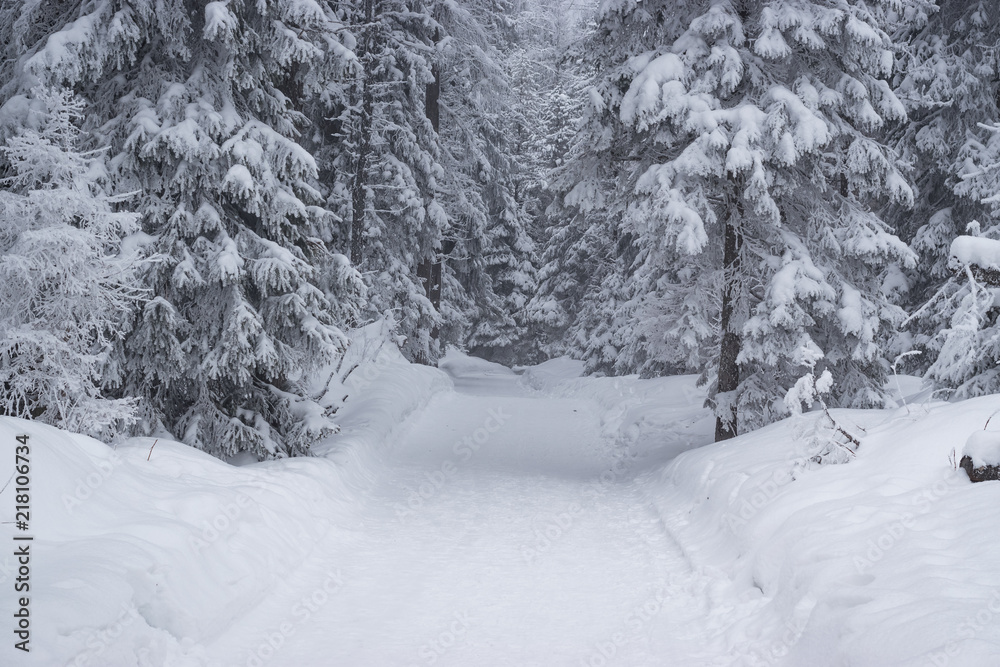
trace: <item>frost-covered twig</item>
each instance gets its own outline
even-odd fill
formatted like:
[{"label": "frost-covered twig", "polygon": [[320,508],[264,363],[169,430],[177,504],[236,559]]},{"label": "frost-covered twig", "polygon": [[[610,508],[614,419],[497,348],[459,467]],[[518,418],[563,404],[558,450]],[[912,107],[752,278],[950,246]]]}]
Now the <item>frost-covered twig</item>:
[{"label": "frost-covered twig", "polygon": [[855,450],[850,450],[853,456],[855,453],[857,448],[859,448],[861,444],[860,440],[848,432],[833,418],[828,409],[824,404],[823,408],[826,415],[830,420],[834,429],[848,439],[851,443],[855,445]]},{"label": "frost-covered twig", "polygon": [[998,414],[1000,414],[1000,409],[998,409],[992,413],[988,418],[984,426],[983,430],[985,431],[987,428],[989,424],[991,419]]},{"label": "frost-covered twig", "polygon": [[898,363],[906,357],[923,354],[918,350],[910,350],[899,355],[895,358],[892,364],[892,369],[896,386],[901,400],[907,413],[910,414],[909,407],[903,395],[902,389],[899,382],[897,369]]},{"label": "frost-covered twig", "polygon": [[[833,435],[829,436],[823,443],[818,434],[814,435],[814,443],[821,442],[822,444],[811,457],[810,460],[821,465],[827,463],[845,463],[845,458],[831,456],[837,448],[844,450],[851,459],[856,456],[861,444],[860,439],[844,428],[832,415],[824,402],[822,408],[825,417],[829,422],[829,428],[833,431]],[[844,438],[847,442],[840,442],[838,436]]]}]

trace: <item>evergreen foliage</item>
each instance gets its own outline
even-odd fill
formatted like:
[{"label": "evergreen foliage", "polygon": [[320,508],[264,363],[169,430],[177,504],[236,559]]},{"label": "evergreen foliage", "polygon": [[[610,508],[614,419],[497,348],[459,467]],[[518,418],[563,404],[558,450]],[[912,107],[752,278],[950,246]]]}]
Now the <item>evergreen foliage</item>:
[{"label": "evergreen foliage", "polygon": [[[345,343],[337,321],[354,307],[359,285],[354,272],[324,267],[346,262],[323,248],[334,217],[322,207],[316,187],[317,164],[297,140],[307,121],[284,91],[294,89],[312,62],[341,55],[329,42],[328,17],[312,2],[251,3],[119,2],[71,2],[51,32],[21,46],[8,92],[21,93],[34,80],[74,86],[89,100],[86,129],[99,143],[111,145],[111,176],[120,188],[140,192],[135,204],[154,257],[144,277],[154,297],[135,317],[135,327],[106,376],[123,397],[140,397],[145,430],[163,427],[186,442],[221,456],[246,450],[260,457],[304,453],[313,439],[335,428],[330,421],[300,418],[315,411],[300,385],[310,367],[334,359]],[[339,284],[319,287],[318,271],[339,276]],[[31,3],[18,21],[30,23],[37,6]]]},{"label": "evergreen foliage", "polygon": [[525,111],[512,80],[511,54],[521,47],[511,5],[501,2],[472,2],[463,4],[441,3],[437,10],[447,41],[440,43],[438,64],[441,81],[441,137],[446,175],[442,184],[442,204],[450,217],[448,266],[466,294],[462,307],[470,323],[458,341],[481,356],[512,364],[532,357],[533,340],[526,328],[526,305],[536,289],[535,240],[530,236],[527,201],[518,187],[526,168],[516,151],[511,129],[525,125]]},{"label": "evergreen foliage", "polygon": [[818,354],[835,379],[830,404],[870,407],[881,403],[888,342],[905,316],[893,291],[901,268],[914,266],[914,255],[872,210],[881,202],[911,203],[912,193],[891,149],[878,138],[883,128],[906,120],[905,111],[889,85],[894,58],[888,30],[900,3],[820,2],[690,2],[604,3],[595,34],[586,50],[596,74],[576,157],[569,169],[574,184],[564,200],[578,211],[573,223],[602,218],[600,248],[611,277],[585,295],[578,335],[592,367],[656,372],[683,364],[707,369],[718,417],[717,438],[785,415],[784,394],[807,369],[803,357]]},{"label": "evergreen foliage", "polygon": [[1000,391],[996,373],[996,311],[992,304],[993,287],[970,280],[962,263],[950,262],[950,245],[957,236],[971,234],[1000,239],[996,201],[998,182],[994,169],[999,149],[994,127],[1000,116],[1000,10],[995,3],[964,0],[944,4],[910,32],[900,35],[900,93],[911,119],[893,138],[911,166],[919,195],[913,211],[890,211],[890,215],[921,259],[918,268],[908,274],[910,289],[909,306],[916,312],[898,346],[898,351],[919,350],[922,367],[939,387],[953,389],[957,398]]},{"label": "evergreen foliage", "polygon": [[584,358],[590,371],[614,374],[698,373],[708,386],[720,439],[798,411],[822,393],[824,406],[881,406],[892,359],[917,349],[928,380],[963,397],[1000,390],[996,267],[975,254],[954,257],[953,241],[982,250],[1000,238],[1000,9],[985,0],[936,4],[925,0],[607,0],[593,9],[571,0],[429,0],[273,0],[76,0],[48,3],[23,0],[0,5],[0,139],[5,141],[0,208],[0,377],[4,411],[102,435],[165,432],[216,455],[288,456],[308,453],[313,442],[335,431],[334,408],[310,393],[317,372],[344,357],[345,330],[379,318],[396,324],[396,339],[409,359],[432,364],[449,344],[510,365],[566,353]]},{"label": "evergreen foliage", "polygon": [[4,415],[36,419],[74,431],[109,440],[121,434],[137,420],[134,398],[111,399],[104,391],[110,354],[129,331],[132,313],[143,301],[143,292],[135,287],[136,271],[142,265],[129,249],[138,229],[136,214],[118,210],[122,199],[108,193],[104,152],[78,149],[82,104],[67,91],[37,90],[32,103],[24,108],[26,127],[8,139],[2,151],[10,173],[0,194],[0,326],[0,410]]}]

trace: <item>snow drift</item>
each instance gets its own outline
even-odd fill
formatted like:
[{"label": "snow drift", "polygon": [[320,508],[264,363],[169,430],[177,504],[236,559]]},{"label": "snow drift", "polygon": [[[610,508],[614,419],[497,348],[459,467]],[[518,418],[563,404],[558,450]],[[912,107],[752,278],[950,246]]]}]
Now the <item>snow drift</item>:
[{"label": "snow drift", "polygon": [[755,613],[724,629],[736,664],[914,666],[996,664],[1000,651],[1000,548],[996,538],[1000,483],[972,484],[954,463],[970,433],[980,431],[997,406],[996,396],[962,402],[885,411],[832,411],[840,425],[861,437],[857,455],[848,464],[818,466],[809,459],[828,432],[824,415],[813,413],[790,419],[741,437],[684,454],[650,479],[650,495],[694,562],[732,581],[739,604],[757,605]]},{"label": "snow drift", "polygon": [[[358,527],[352,510],[369,483],[391,434],[436,393],[451,385],[440,370],[408,364],[375,324],[354,334],[344,370],[356,366],[343,385],[333,386],[350,394],[338,414],[342,432],[317,448],[322,457],[284,459],[236,467],[180,443],[139,437],[112,448],[93,439],[20,419],[0,418],[0,442],[4,443],[0,474],[4,483],[13,471],[15,437],[27,434],[31,461],[31,614],[33,622],[29,654],[15,650],[7,640],[0,649],[0,665],[80,666],[211,666],[202,647],[266,597],[324,543],[347,540]],[[15,526],[0,525],[5,555],[0,558],[0,597],[6,616],[18,567],[8,548]],[[0,495],[5,518],[13,511],[12,489]]]}]

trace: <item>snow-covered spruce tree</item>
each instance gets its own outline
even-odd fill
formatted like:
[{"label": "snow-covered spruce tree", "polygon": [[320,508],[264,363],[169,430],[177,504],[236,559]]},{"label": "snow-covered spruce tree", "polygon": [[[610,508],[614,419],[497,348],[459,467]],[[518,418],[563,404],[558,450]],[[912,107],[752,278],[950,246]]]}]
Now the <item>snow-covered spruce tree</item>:
[{"label": "snow-covered spruce tree", "polygon": [[[482,17],[473,13],[469,6],[452,3],[434,3],[432,10],[439,26],[434,42],[433,68],[435,79],[429,86],[428,113],[433,119],[441,147],[442,176],[439,183],[438,202],[446,212],[448,220],[442,252],[439,256],[445,293],[442,300],[442,342],[464,346],[474,325],[483,321],[485,312],[495,300],[490,279],[485,270],[483,252],[490,214],[482,192],[482,165],[491,166],[482,154],[481,123],[475,112],[482,106],[484,91],[488,100],[494,97],[491,79],[496,79],[500,89],[505,86],[503,73],[495,59],[495,51],[481,21]],[[495,119],[495,109],[489,108]]]},{"label": "snow-covered spruce tree", "polygon": [[4,115],[22,115],[26,127],[7,140],[2,152],[8,177],[0,191],[0,388],[0,411],[6,415],[34,419],[106,440],[121,434],[136,420],[134,399],[109,399],[102,391],[104,369],[114,345],[124,337],[143,295],[135,286],[138,259],[123,250],[123,238],[138,230],[137,215],[119,210],[121,200],[107,193],[104,152],[82,152],[78,147],[83,105],[69,91],[37,91],[32,105],[13,103],[3,110]]},{"label": "snow-covered spruce tree", "polygon": [[335,139],[324,168],[329,207],[344,221],[345,250],[363,276],[369,299],[362,316],[374,319],[389,310],[406,339],[402,349],[410,359],[432,362],[440,351],[434,335],[442,321],[418,269],[436,256],[448,220],[436,199],[441,173],[439,142],[426,108],[427,86],[434,81],[431,57],[439,28],[426,7],[397,0],[363,0],[355,4],[331,3],[331,13],[343,26],[339,34],[354,52],[342,79],[330,81],[334,94],[325,93],[330,105],[331,130]]},{"label": "snow-covered spruce tree", "polygon": [[[622,341],[655,341],[662,350],[665,336],[690,350],[711,349],[705,364],[717,417],[716,437],[722,439],[785,414],[784,395],[808,369],[804,360],[822,354],[818,368],[833,372],[830,405],[868,406],[880,404],[887,368],[884,349],[905,314],[894,302],[901,267],[913,266],[914,255],[870,208],[885,199],[907,204],[913,194],[898,169],[894,153],[874,137],[888,123],[905,120],[905,111],[887,82],[892,73],[893,54],[886,30],[890,16],[907,16],[910,2],[896,1],[864,3],[851,0],[688,0],[680,2],[605,3],[595,35],[586,51],[601,74],[591,92],[587,123],[574,169],[581,175],[565,201],[601,210],[610,224],[621,224],[619,256],[635,293],[602,316],[614,322]],[[664,316],[679,324],[670,331],[661,330]],[[718,342],[705,347],[708,330]],[[601,180],[617,187],[602,191]]]},{"label": "snow-covered spruce tree", "polygon": [[924,352],[918,358],[938,386],[956,390],[956,396],[970,396],[997,391],[999,385],[995,376],[995,313],[990,301],[994,288],[969,278],[961,262],[949,263],[951,241],[964,234],[1000,239],[1000,216],[991,199],[996,194],[996,180],[989,167],[997,158],[996,140],[989,128],[1000,118],[1000,81],[1000,11],[994,3],[967,0],[943,5],[921,28],[907,35],[901,51],[906,74],[900,81],[901,96],[913,120],[896,139],[902,151],[915,166],[918,204],[914,215],[897,214],[901,226],[922,258],[920,270],[909,276],[913,288],[910,302],[915,314],[900,341],[900,352],[911,347]]},{"label": "snow-covered spruce tree", "polygon": [[[548,225],[538,293],[531,305],[534,317],[540,322],[549,353],[570,353],[582,357],[590,370],[611,373],[639,372],[645,376],[674,372],[694,372],[704,366],[704,357],[690,354],[687,346],[702,339],[676,333],[690,324],[688,315],[677,319],[677,301],[665,280],[658,292],[639,292],[629,269],[639,249],[622,220],[630,197],[619,196],[632,188],[629,171],[621,169],[621,160],[609,160],[594,151],[594,132],[603,133],[604,127],[588,122],[576,133],[583,112],[580,100],[589,98],[587,80],[597,81],[604,73],[604,63],[587,56],[598,37],[581,25],[572,46],[564,49],[553,67],[552,93],[541,107],[547,129],[567,123],[570,129],[537,140],[545,161],[543,197],[551,197],[542,217]],[[648,334],[638,335],[626,324],[641,318],[647,325]],[[715,290],[691,290],[696,304]],[[711,334],[711,324],[703,323],[695,331]],[[686,284],[694,274],[689,269],[683,272]]]},{"label": "snow-covered spruce tree", "polygon": [[508,191],[496,200],[502,205],[492,210],[493,218],[485,236],[483,252],[484,269],[490,280],[490,293],[493,298],[488,302],[480,305],[479,314],[465,343],[475,355],[506,364],[524,363],[537,359],[536,343],[529,325],[527,307],[529,300],[536,290],[535,244],[525,228],[527,220],[524,210]]},{"label": "snow-covered spruce tree", "polygon": [[[935,355],[926,375],[942,388],[954,389],[954,397],[963,398],[1000,392],[1000,309],[997,305],[1000,293],[1000,228],[994,226],[980,237],[978,225],[972,225],[977,236],[957,236],[950,245],[948,267],[954,273],[918,313],[918,317],[933,321],[943,321],[938,332],[927,337],[926,348],[934,351]],[[991,218],[1000,217],[1000,123],[991,128],[992,136],[975,147],[976,161],[966,164],[965,179],[956,189],[991,209]]]},{"label": "snow-covered spruce tree", "polygon": [[[618,309],[630,287],[625,277],[618,249],[621,238],[620,227],[610,208],[605,208],[604,190],[613,188],[596,172],[587,192],[575,187],[571,197],[554,201],[547,207],[546,217],[550,221],[539,273],[539,290],[529,306],[532,319],[539,323],[545,351],[551,354],[573,353],[583,356],[590,370],[616,372],[615,361],[621,341],[609,327],[620,315]],[[565,170],[556,170],[551,188],[556,192],[566,192],[571,187]],[[575,149],[585,150],[580,142]]]},{"label": "snow-covered spruce tree", "polygon": [[507,29],[511,11],[506,3],[474,2],[465,4],[443,3],[435,7],[435,14],[447,39],[439,41],[437,71],[440,82],[440,133],[443,172],[440,200],[451,222],[448,232],[451,250],[445,267],[464,289],[471,328],[460,341],[481,356],[508,363],[523,361],[532,356],[533,341],[526,336],[525,307],[535,288],[535,246],[527,231],[527,213],[523,202],[516,199],[517,182],[523,169],[512,150],[511,129],[523,122],[506,62],[516,34]]},{"label": "snow-covered spruce tree", "polygon": [[555,356],[580,348],[570,342],[572,326],[590,284],[601,285],[615,243],[607,236],[611,229],[598,218],[589,218],[586,207],[563,207],[563,197],[575,184],[576,173],[567,177],[565,166],[569,158],[582,114],[582,100],[585,96],[586,79],[580,66],[580,54],[569,47],[584,35],[585,26],[573,12],[571,3],[536,3],[528,3],[520,18],[521,43],[511,59],[513,85],[524,108],[524,125],[513,129],[520,131],[514,149],[529,176],[519,183],[519,199],[524,201],[532,221],[530,233],[539,247],[538,289],[528,304],[527,322],[531,332],[544,354]]},{"label": "snow-covered spruce tree", "polygon": [[[951,281],[954,267],[949,267],[949,249],[953,238],[969,232],[969,224],[986,236],[996,236],[998,219],[993,209],[982,201],[992,194],[976,174],[989,153],[990,132],[984,126],[1000,120],[1000,6],[979,0],[962,0],[943,4],[925,20],[913,21],[910,30],[897,36],[899,59],[897,93],[907,109],[909,121],[889,136],[913,171],[917,198],[913,210],[892,208],[886,217],[922,258],[917,269],[907,274],[910,285],[909,307],[920,312],[906,328],[911,335],[901,336],[899,352],[913,347],[925,352],[918,358],[926,368],[935,361],[942,339],[937,333],[948,326],[962,297],[956,295],[965,275]],[[931,299],[929,307],[921,307]]]},{"label": "snow-covered spruce tree", "polygon": [[520,112],[520,119],[509,129],[513,136],[513,150],[524,167],[523,178],[518,184],[517,200],[527,202],[537,227],[534,234],[545,229],[545,210],[555,195],[547,188],[551,170],[562,164],[566,158],[581,115],[584,80],[576,64],[579,54],[569,47],[584,34],[585,26],[580,14],[582,8],[572,1],[548,2],[528,0],[517,17],[517,38],[506,58],[508,69]]},{"label": "snow-covered spruce tree", "polygon": [[[92,100],[86,111],[91,137],[111,146],[112,173],[121,187],[140,192],[136,205],[156,256],[145,278],[154,296],[137,317],[135,327],[107,377],[123,396],[141,397],[145,429],[163,426],[183,441],[220,456],[246,450],[259,457],[305,453],[312,441],[334,425],[305,394],[301,383],[309,367],[335,357],[345,343],[334,316],[349,309],[358,287],[356,276],[322,246],[333,218],[318,204],[315,161],[296,141],[307,120],[296,111],[294,94],[312,64],[340,56],[339,34],[317,3],[292,0],[269,3],[223,2],[81,0],[63,4],[61,16],[46,34],[35,31],[16,56],[5,97],[20,93],[34,80],[67,83]],[[328,274],[341,282],[321,290],[313,263],[325,262],[342,265]],[[330,303],[329,293],[345,303]]]}]

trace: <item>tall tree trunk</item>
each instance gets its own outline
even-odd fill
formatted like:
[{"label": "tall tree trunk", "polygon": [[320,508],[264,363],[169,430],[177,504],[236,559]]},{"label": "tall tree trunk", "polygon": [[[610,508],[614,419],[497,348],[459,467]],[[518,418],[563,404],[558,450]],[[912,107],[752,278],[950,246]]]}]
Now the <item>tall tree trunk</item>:
[{"label": "tall tree trunk", "polygon": [[[737,188],[735,211],[735,216],[730,216],[725,225],[724,236],[724,255],[723,260],[724,272],[720,326],[721,336],[717,393],[736,392],[740,380],[737,359],[741,349],[741,338],[739,332],[734,330],[737,325],[733,320],[734,311],[741,293],[741,252],[743,240],[739,227],[742,223],[743,214],[742,193],[741,188]],[[732,402],[735,397],[730,393],[725,399],[728,405],[733,405],[729,415],[717,415],[715,438],[716,442],[737,436],[737,416],[735,407]]]},{"label": "tall tree trunk", "polygon": [[363,256],[363,241],[364,223],[367,204],[367,180],[366,175],[371,146],[370,136],[371,132],[373,104],[373,96],[366,84],[363,94],[362,111],[358,130],[359,134],[358,151],[355,164],[355,174],[352,186],[352,216],[350,240],[350,256],[352,264],[356,267],[360,266]]},{"label": "tall tree trunk", "polygon": [[350,232],[350,260],[355,267],[360,267],[363,257],[364,244],[363,240],[364,224],[367,205],[367,167],[372,148],[371,144],[374,104],[370,67],[372,53],[374,49],[374,38],[373,34],[377,0],[365,0],[365,18],[367,26],[364,37],[359,45],[357,55],[365,70],[362,77],[361,112],[357,127],[356,144],[355,174],[352,185],[352,216]]},{"label": "tall tree trunk", "polygon": [[[425,115],[430,121],[435,133],[439,133],[440,127],[440,110],[439,101],[441,89],[441,79],[440,66],[436,58],[432,66],[433,81],[426,85],[425,108]],[[434,41],[435,45],[440,39],[440,33],[439,29],[435,32]]]},{"label": "tall tree trunk", "polygon": [[[420,262],[417,268],[417,274],[424,282],[426,295],[436,310],[440,311],[442,287],[442,280],[443,258],[429,257]],[[425,115],[430,121],[435,133],[439,134],[440,128],[440,109],[439,102],[441,87],[441,77],[439,65],[435,59],[432,69],[433,81],[426,85],[425,102]],[[435,31],[434,40],[435,45],[440,39],[440,31]],[[437,338],[438,331],[436,327],[431,331],[432,338]]]},{"label": "tall tree trunk", "polygon": [[[735,215],[731,213],[727,219],[724,230],[723,282],[720,327],[721,338],[717,385],[717,395],[726,394],[723,400],[729,414],[721,413],[717,404],[715,442],[734,438],[738,433],[737,421],[736,394],[740,380],[739,366],[737,361],[741,348],[741,336],[737,328],[740,324],[734,321],[734,312],[741,295],[741,254],[743,239],[740,229],[744,216],[742,178],[734,186],[731,211],[735,209]],[[735,4],[741,21],[746,22],[751,14],[746,0],[739,0]]]}]

